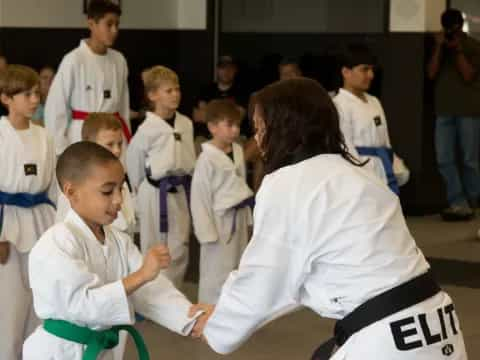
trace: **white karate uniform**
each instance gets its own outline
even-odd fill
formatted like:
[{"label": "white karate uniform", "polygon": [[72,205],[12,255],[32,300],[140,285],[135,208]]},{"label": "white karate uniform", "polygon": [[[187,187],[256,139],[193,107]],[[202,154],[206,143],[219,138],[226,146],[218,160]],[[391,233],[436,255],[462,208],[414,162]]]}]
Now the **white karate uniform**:
[{"label": "white karate uniform", "polygon": [[[122,197],[123,197],[121,209],[118,213],[117,217],[111,225],[114,228],[129,235],[130,239],[133,239],[136,222],[135,216],[134,201],[127,184],[125,182],[122,189]],[[70,203],[64,194],[61,192],[58,198],[56,216],[55,221],[56,223],[63,222],[68,213],[71,209]],[[126,331],[121,331],[119,343],[114,349],[114,360],[122,360],[123,357],[128,335]]]},{"label": "white karate uniform", "polygon": [[[366,101],[361,100],[361,99],[345,89],[341,88],[338,93],[333,99],[339,113],[340,127],[346,140],[347,146],[352,145],[356,147],[384,147],[391,148],[390,138],[388,132],[388,127],[384,111],[379,101],[376,97],[365,93]],[[370,159],[369,164],[365,167],[370,169],[383,181],[387,184],[387,177],[380,157],[359,156],[362,161]]]},{"label": "white karate uniform", "polygon": [[[28,255],[31,249],[43,232],[54,223],[55,210],[51,205],[41,204],[32,208],[27,208],[5,205],[3,213],[3,225],[0,231],[0,242],[6,241],[10,243],[10,256],[6,265],[0,265],[0,283],[2,287],[0,294],[0,358],[7,360],[17,360],[21,358],[21,349],[23,341],[38,323],[33,312],[31,293],[28,278]],[[23,130],[15,130],[5,116],[0,121],[0,162],[2,170],[0,181],[0,191],[8,193],[28,193],[32,194],[48,191],[49,197],[52,201],[56,202],[56,181],[54,181],[55,161],[56,161],[53,140],[42,127],[30,123],[29,129]],[[36,175],[26,175],[25,164],[36,164]]]},{"label": "white karate uniform", "polygon": [[[133,237],[136,222],[135,215],[134,201],[131,194],[127,184],[125,182],[122,188],[122,195],[123,199],[121,209],[118,213],[117,217],[111,226],[118,230],[127,233],[131,237]],[[55,220],[56,223],[63,222],[66,216],[71,208],[70,204],[68,200],[62,192],[58,197],[57,210]]]},{"label": "white karate uniform", "polygon": [[[429,266],[407,228],[398,198],[370,172],[352,165],[338,155],[324,154],[280,169],[265,177],[256,198],[254,217],[254,234],[241,260],[238,271],[232,273],[223,288],[221,296],[214,312],[204,330],[204,335],[212,348],[219,353],[229,353],[237,348],[262,325],[300,306],[308,307],[321,316],[336,319],[341,319],[369,299],[426,272]],[[410,351],[397,351],[390,329],[390,321],[426,312],[432,334],[438,334],[440,329],[436,310],[452,302],[446,293],[441,292],[431,298],[363,329],[352,336],[331,359],[439,359],[443,346],[449,343],[454,344],[455,352],[448,359],[466,359],[462,335],[457,318],[452,314],[458,332],[455,336],[448,326],[448,338],[437,343]],[[406,341],[422,341],[422,331],[416,323],[416,331]],[[402,327],[403,332],[410,330],[411,326]]]},{"label": "white karate uniform", "polygon": [[[201,245],[200,260],[199,302],[204,303],[215,304],[219,298],[221,289],[230,272],[238,267],[240,258],[248,242],[248,228],[252,223],[251,210],[248,206],[234,211],[234,206],[253,196],[253,193],[246,183],[246,173],[244,156],[242,147],[236,143],[232,144],[234,161],[224,152],[210,143],[205,143],[201,145],[203,150],[197,161],[192,181],[191,205],[194,230],[197,238]],[[235,232],[232,233],[233,221],[236,214]]]},{"label": "white karate uniform", "polygon": [[[116,325],[133,324],[135,320],[134,311],[169,329],[182,335],[188,335],[196,320],[187,317],[191,303],[161,274],[154,280],[146,284],[127,297],[122,281],[123,278],[139,269],[143,262],[143,257],[126,234],[109,226],[105,226],[105,243],[101,244],[90,229],[74,210],[70,210],[63,223],[57,224],[46,232],[32,250],[29,261],[30,267],[30,280],[33,293],[35,311],[41,319],[54,319],[67,321],[96,330],[105,329]],[[62,339],[45,331],[41,326],[24,343],[24,360],[81,360],[84,349],[83,345]],[[113,358],[113,351],[103,351],[100,359],[109,360]]]},{"label": "white karate uniform", "polygon": [[[126,60],[121,53],[113,49],[108,49],[105,55],[95,54],[87,45],[86,40],[82,40],[80,46],[65,55],[55,76],[45,104],[45,125],[49,132],[54,136],[56,148],[56,154],[60,155],[66,147],[75,142],[81,141],[81,130],[84,122],[80,120],[72,120],[72,110],[87,112],[101,112],[114,113],[118,112],[130,129],[129,109],[128,70]],[[124,149],[127,144],[124,140]]]},{"label": "white karate uniform", "polygon": [[182,186],[177,187],[177,193],[168,193],[167,197],[168,219],[169,230],[166,236],[160,234],[160,210],[159,189],[150,184],[146,178],[146,169],[148,168],[152,178],[157,180],[169,175],[192,175],[195,164],[195,151],[193,139],[193,128],[191,120],[187,117],[177,112],[175,119],[174,128],[161,118],[152,112],[147,112],[145,121],[140,125],[127,150],[127,167],[129,179],[134,191],[138,191],[137,198],[138,214],[140,225],[140,237],[141,247],[144,254],[153,244],[164,243],[168,246],[172,260],[170,267],[163,272],[178,288],[182,285],[188,263],[188,246],[191,222],[186,192]]}]

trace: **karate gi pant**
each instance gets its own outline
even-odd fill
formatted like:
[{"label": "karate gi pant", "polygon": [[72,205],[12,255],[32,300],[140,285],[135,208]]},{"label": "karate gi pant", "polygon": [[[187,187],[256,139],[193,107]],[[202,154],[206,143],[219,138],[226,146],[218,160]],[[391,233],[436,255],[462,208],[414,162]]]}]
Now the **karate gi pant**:
[{"label": "karate gi pant", "polygon": [[22,357],[22,347],[25,340],[33,331],[40,322],[34,313],[32,299],[32,295],[29,284],[28,273],[28,260],[29,252],[25,253],[21,253],[10,243],[10,255],[6,265],[0,265],[0,283],[2,287],[0,294],[0,356],[2,360],[20,360]]},{"label": "karate gi pant", "polygon": [[179,289],[182,287],[189,260],[189,243],[191,228],[191,220],[185,190],[181,187],[177,187],[177,193],[168,193],[167,197],[168,219],[168,233],[164,234],[160,233],[160,210],[159,189],[154,187],[145,180],[141,185],[138,194],[138,200],[141,250],[143,254],[146,254],[149,248],[153,246],[161,243],[167,246],[169,250],[171,258],[171,262],[169,267],[162,271],[173,283]]}]

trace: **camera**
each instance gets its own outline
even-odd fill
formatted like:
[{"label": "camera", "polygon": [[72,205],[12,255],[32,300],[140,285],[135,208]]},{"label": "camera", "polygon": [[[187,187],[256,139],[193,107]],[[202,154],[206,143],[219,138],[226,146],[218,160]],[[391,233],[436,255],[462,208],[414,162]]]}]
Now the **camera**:
[{"label": "camera", "polygon": [[455,36],[455,31],[451,31],[451,30],[449,31],[445,31],[445,39],[450,42],[450,41],[454,40]]}]

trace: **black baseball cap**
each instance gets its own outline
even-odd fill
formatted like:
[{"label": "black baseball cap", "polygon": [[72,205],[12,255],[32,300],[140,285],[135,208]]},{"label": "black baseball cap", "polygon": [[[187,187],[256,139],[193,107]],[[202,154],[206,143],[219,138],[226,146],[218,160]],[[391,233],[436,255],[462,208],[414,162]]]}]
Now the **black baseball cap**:
[{"label": "black baseball cap", "polygon": [[232,65],[236,65],[236,63],[234,59],[231,55],[222,55],[224,56],[220,56],[217,63],[217,66],[221,67],[222,66]]}]

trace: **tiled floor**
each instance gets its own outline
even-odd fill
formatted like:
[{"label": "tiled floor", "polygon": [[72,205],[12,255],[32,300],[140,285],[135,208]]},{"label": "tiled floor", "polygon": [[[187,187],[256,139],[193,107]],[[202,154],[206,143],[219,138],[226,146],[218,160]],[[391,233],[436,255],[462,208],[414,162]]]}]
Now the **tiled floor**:
[{"label": "tiled floor", "polygon": [[[470,359],[480,359],[480,266],[480,241],[476,237],[476,233],[480,226],[480,219],[466,223],[444,223],[436,216],[411,218],[407,221],[417,242],[431,262],[433,270],[442,285],[454,299],[463,330]],[[145,337],[152,359],[157,360],[177,359],[202,360],[226,359],[237,360],[273,360],[308,359],[314,348],[323,340],[330,337],[333,321],[322,319],[308,310],[303,310],[273,322],[261,330],[235,353],[228,356],[221,356],[214,353],[203,343],[178,336],[150,322],[146,321],[138,325]],[[191,299],[195,301],[196,285],[188,282],[185,291]],[[125,359],[137,359],[134,351],[129,343]]]}]

